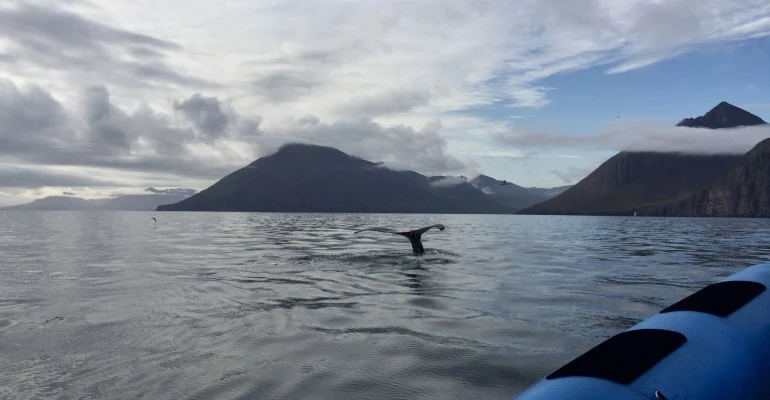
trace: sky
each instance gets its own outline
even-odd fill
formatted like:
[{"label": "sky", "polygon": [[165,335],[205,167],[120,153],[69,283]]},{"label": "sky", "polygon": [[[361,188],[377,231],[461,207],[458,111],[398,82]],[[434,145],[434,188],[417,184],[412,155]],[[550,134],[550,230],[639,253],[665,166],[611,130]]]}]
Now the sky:
[{"label": "sky", "polygon": [[0,206],[65,192],[88,198],[141,191],[149,186],[204,189],[223,176],[292,141],[324,145],[398,169],[411,169],[427,175],[488,175],[524,186],[550,187],[575,183],[620,150],[650,150],[741,153],[770,134],[768,127],[741,128],[727,132],[673,127],[680,119],[701,115],[724,100],[770,121],[770,7],[768,0],[496,0],[265,0],[261,1],[145,0],[5,0],[0,6]]}]

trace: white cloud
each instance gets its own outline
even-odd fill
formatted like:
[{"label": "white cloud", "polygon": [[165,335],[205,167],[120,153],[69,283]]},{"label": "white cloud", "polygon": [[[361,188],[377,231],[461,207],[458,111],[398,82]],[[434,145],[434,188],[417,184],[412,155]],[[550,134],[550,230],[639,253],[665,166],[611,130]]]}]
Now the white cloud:
[{"label": "white cloud", "polygon": [[[383,102],[385,111],[410,111],[409,103],[430,106],[438,113],[505,100],[526,108],[548,105],[548,90],[539,81],[554,74],[605,64],[610,72],[628,71],[685,52],[703,44],[770,35],[770,5],[764,0],[673,0],[665,2],[642,0],[475,1],[456,0],[390,1],[293,0],[258,2],[232,2],[226,7],[204,0],[168,1],[163,8],[149,0],[114,0],[87,7],[67,8],[58,1],[37,1],[50,7],[19,6],[28,2],[15,1],[1,9],[8,18],[0,20],[0,38],[5,33],[8,48],[0,52],[26,66],[54,66],[62,75],[82,85],[122,83],[126,97],[142,93],[158,100],[173,92],[177,98],[190,96],[180,85],[197,86],[215,83],[214,94],[236,97],[236,106],[259,106],[263,115],[293,116],[310,113],[324,117],[340,117],[351,113],[351,101],[362,98],[361,112],[368,115]],[[85,74],[82,66],[72,65],[75,50],[108,56],[107,61]],[[50,45],[61,41],[78,46],[67,53],[20,52],[20,45],[34,43]],[[401,95],[405,104],[401,108],[386,105]],[[30,22],[20,31],[13,19]],[[18,75],[29,75],[25,69],[17,69]]]},{"label": "white cloud", "polygon": [[594,150],[663,151],[712,154],[718,153],[733,154],[742,154],[749,150],[760,141],[770,137],[770,125],[763,125],[725,129],[717,129],[674,127],[662,124],[644,123],[620,123],[606,127],[595,134],[581,135],[574,135],[553,131],[520,131],[514,130],[497,136],[500,143],[520,149],[575,149]]},{"label": "white cloud", "polygon": [[456,176],[449,176],[441,178],[431,181],[430,185],[436,187],[447,187],[454,186],[466,183],[466,181],[460,177]]},{"label": "white cloud", "polygon": [[[414,170],[431,174],[463,170],[467,165],[446,152],[446,140],[441,133],[442,126],[439,120],[428,121],[419,129],[401,125],[383,125],[368,119],[349,121],[327,122],[313,116],[274,122],[268,129],[261,128],[261,117],[244,117],[217,98],[195,94],[188,98],[171,101],[165,109],[154,110],[142,104],[133,110],[122,108],[111,101],[110,91],[101,85],[84,89],[76,108],[79,112],[70,111],[39,86],[18,87],[8,80],[0,83],[0,187],[17,187],[66,186],[78,183],[82,186],[148,186],[182,181],[169,186],[198,186],[201,180],[213,181],[261,156],[269,154],[287,142],[300,142],[334,146],[350,154],[371,160],[380,161],[393,168]],[[49,168],[45,171],[12,169],[9,165],[41,165]],[[148,180],[143,174],[155,174]]]},{"label": "white cloud", "polygon": [[[7,80],[0,83],[0,120],[25,135],[0,135],[6,159],[31,165],[53,164],[113,171],[136,173],[170,171],[158,180],[187,179],[209,180],[291,139],[327,145],[400,168],[415,168],[427,173],[446,173],[474,166],[461,149],[510,129],[509,125],[473,115],[473,110],[501,102],[520,110],[548,106],[552,89],[542,82],[552,75],[598,66],[613,74],[639,68],[703,46],[770,35],[770,4],[765,0],[631,0],[477,1],[455,0],[317,0],[232,1],[225,6],[205,0],[168,0],[160,5],[154,0],[67,1],[51,0],[11,0],[0,5],[0,64]],[[558,138],[565,144],[594,143],[600,147],[636,145],[619,134],[601,133],[611,140]],[[527,146],[534,140],[523,135],[506,143]],[[675,140],[646,135],[647,145]]]}]

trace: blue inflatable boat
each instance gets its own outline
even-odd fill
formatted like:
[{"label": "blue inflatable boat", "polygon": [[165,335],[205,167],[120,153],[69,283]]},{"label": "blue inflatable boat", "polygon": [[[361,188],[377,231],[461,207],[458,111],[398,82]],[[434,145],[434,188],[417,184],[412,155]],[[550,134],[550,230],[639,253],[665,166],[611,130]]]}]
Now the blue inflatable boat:
[{"label": "blue inflatable boat", "polygon": [[696,292],[625,331],[610,338],[561,367],[514,398],[518,400],[623,400],[650,399],[685,400],[739,400],[770,399],[770,290],[770,264],[759,264],[748,268]]}]

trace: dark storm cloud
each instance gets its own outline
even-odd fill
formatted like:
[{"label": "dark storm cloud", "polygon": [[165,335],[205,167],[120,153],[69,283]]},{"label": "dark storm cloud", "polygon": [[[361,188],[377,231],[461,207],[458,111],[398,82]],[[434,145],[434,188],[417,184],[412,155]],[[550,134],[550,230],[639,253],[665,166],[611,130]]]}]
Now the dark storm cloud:
[{"label": "dark storm cloud", "polygon": [[161,84],[174,84],[182,86],[217,86],[211,82],[177,72],[165,63],[166,55],[182,49],[178,44],[151,36],[112,27],[104,23],[90,19],[60,7],[50,6],[46,7],[19,1],[12,7],[0,8],[0,35],[12,43],[3,60],[23,65],[28,63],[39,67],[78,74],[88,71],[88,76],[106,78],[113,82],[120,82],[125,85],[142,86]]}]

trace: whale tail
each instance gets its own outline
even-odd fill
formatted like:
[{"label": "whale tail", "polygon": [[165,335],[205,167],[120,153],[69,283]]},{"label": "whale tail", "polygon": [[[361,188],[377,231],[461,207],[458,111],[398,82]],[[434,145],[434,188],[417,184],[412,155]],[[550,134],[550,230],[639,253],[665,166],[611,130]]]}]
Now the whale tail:
[{"label": "whale tail", "polygon": [[446,227],[441,224],[436,224],[417,229],[408,231],[397,231],[387,228],[376,227],[363,229],[353,233],[357,233],[365,231],[372,231],[395,234],[406,237],[410,241],[414,255],[423,255],[425,251],[421,241],[421,237],[424,233],[433,228],[436,228],[443,231]]}]

